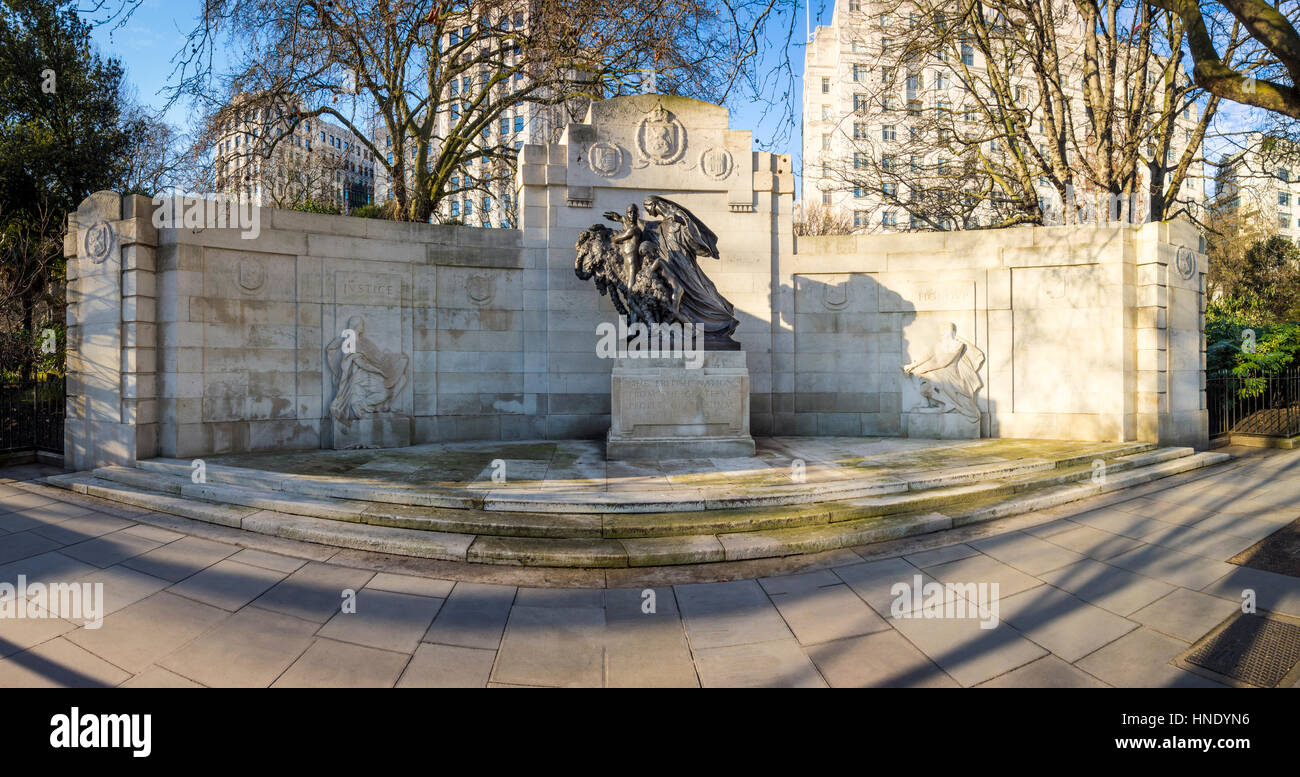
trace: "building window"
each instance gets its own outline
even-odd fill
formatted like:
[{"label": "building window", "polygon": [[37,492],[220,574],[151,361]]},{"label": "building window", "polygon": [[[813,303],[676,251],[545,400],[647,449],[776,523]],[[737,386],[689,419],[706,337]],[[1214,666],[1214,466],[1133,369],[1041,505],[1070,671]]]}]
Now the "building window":
[{"label": "building window", "polygon": [[856,210],[854,213],[854,227],[860,228],[868,226],[868,212],[863,210]]},{"label": "building window", "polygon": [[886,211],[882,213],[881,223],[883,227],[891,228],[897,226],[897,214],[892,211]]},{"label": "building window", "polygon": [[868,188],[863,182],[855,182],[853,190],[853,194],[855,198],[863,198],[867,196]]},{"label": "building window", "polygon": [[974,66],[974,56],[973,47],[967,42],[963,41],[960,45],[961,55],[961,60],[964,65],[970,66]]},{"label": "building window", "polygon": [[1278,194],[1278,206],[1289,206],[1291,200],[1290,193],[1281,191]]},{"label": "building window", "polygon": [[881,159],[881,169],[886,172],[889,172],[893,170],[893,157],[889,154],[882,154]]},{"label": "building window", "polygon": [[524,116],[516,116],[514,119],[514,131],[519,132],[523,131],[524,127]]},{"label": "building window", "polygon": [[891,82],[893,78],[893,67],[882,67],[881,72],[882,75],[881,80],[881,84],[887,84]]},{"label": "building window", "polygon": [[897,192],[897,184],[892,182],[886,182],[888,183],[883,183],[881,188],[883,196],[890,198],[896,198]]},{"label": "building window", "polygon": [[830,121],[830,105],[824,103],[821,107],[821,117],[822,121]]},{"label": "building window", "polygon": [[831,193],[828,191],[822,191],[822,203],[825,205],[830,205],[832,201]]},{"label": "building window", "polygon": [[1277,178],[1285,182],[1289,182],[1290,177],[1288,169],[1284,168],[1278,168],[1276,172]]},{"label": "building window", "polygon": [[868,124],[859,122],[853,125],[853,138],[856,140],[862,140],[867,138],[868,134]]},{"label": "building window", "polygon": [[1289,214],[1278,214],[1278,224],[1280,228],[1290,228],[1290,218]]},{"label": "building window", "polygon": [[861,0],[849,0],[848,8],[850,12],[859,12],[861,9]]},{"label": "building window", "polygon": [[894,141],[896,138],[896,130],[894,125],[882,125],[882,141]]},{"label": "building window", "polygon": [[864,94],[854,94],[854,111],[859,114],[864,113],[868,110],[869,102],[868,96]]},{"label": "building window", "polygon": [[822,134],[822,150],[831,150],[831,134]]},{"label": "building window", "polygon": [[854,64],[852,67],[852,80],[855,82],[862,82],[866,80],[869,70],[867,66],[863,64]]},{"label": "building window", "polygon": [[854,169],[863,169],[867,168],[867,155],[863,152],[854,152]]},{"label": "building window", "polygon": [[936,71],[934,75],[934,88],[940,90],[949,88],[950,84],[948,76],[944,73],[940,71]]},{"label": "building window", "polygon": [[881,40],[881,54],[889,54],[893,43],[892,38],[882,37]]},{"label": "building window", "polygon": [[830,83],[831,79],[828,77],[821,77],[821,90],[824,95],[830,92]]}]

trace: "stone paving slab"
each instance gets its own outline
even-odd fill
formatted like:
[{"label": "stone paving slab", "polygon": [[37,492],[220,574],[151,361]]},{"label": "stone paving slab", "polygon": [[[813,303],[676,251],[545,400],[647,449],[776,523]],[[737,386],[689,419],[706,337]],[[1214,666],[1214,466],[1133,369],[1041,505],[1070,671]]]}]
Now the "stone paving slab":
[{"label": "stone paving slab", "polygon": [[927,572],[943,583],[966,584],[972,583],[979,584],[998,584],[998,596],[1004,598],[1041,585],[1040,580],[996,559],[986,555],[965,558],[928,568]]},{"label": "stone paving slab", "polygon": [[159,666],[208,687],[267,687],[273,682],[311,646],[318,624],[248,606],[227,619],[184,647],[158,662]]},{"label": "stone paving slab", "polygon": [[516,592],[516,587],[461,582],[456,584],[422,641],[456,646],[496,650],[499,646]]},{"label": "stone paving slab", "polygon": [[1139,626],[1135,623],[1095,606],[1059,589],[1048,586],[1041,586],[1001,600],[999,604],[999,616],[1031,640],[1068,662],[1073,662]]},{"label": "stone paving slab", "polygon": [[693,649],[699,651],[704,649],[792,638],[792,634],[776,608],[755,581],[734,581],[676,586],[677,601],[682,613],[687,634]]},{"label": "stone paving slab", "polygon": [[178,595],[232,612],[241,609],[283,579],[284,575],[275,571],[227,560],[222,560],[168,589]]},{"label": "stone paving slab", "polygon": [[0,659],[0,687],[19,688],[87,688],[116,686],[130,678],[130,673],[96,656],[62,637],[57,637],[25,651]]},{"label": "stone paving slab", "polygon": [[780,640],[731,645],[698,650],[696,656],[702,687],[736,688],[753,687],[778,688],[814,688],[827,686],[816,667],[793,639]]},{"label": "stone paving slab", "polygon": [[1175,586],[1097,561],[1085,560],[1044,574],[1040,578],[1055,587],[1069,592],[1084,600],[1122,616],[1126,616],[1173,591]]},{"label": "stone paving slab", "polygon": [[587,607],[535,607],[516,604],[511,611],[492,676],[492,681],[521,685],[575,687],[600,687],[604,685],[604,636],[605,618],[603,609]]},{"label": "stone paving slab", "polygon": [[201,688],[205,686],[156,666],[152,666],[141,672],[118,687],[125,688]]},{"label": "stone paving slab", "polygon": [[1183,588],[1179,588],[1130,615],[1130,619],[1161,633],[1189,642],[1195,642],[1239,609],[1238,605],[1217,597]]},{"label": "stone paving slab", "polygon": [[891,627],[844,584],[789,593],[771,594],[771,599],[800,644],[806,646],[887,630]]},{"label": "stone paving slab", "polygon": [[1187,643],[1145,628],[1135,630],[1077,662],[1079,668],[1113,686],[1126,687],[1220,687],[1218,684],[1173,666],[1170,661],[1188,647]]},{"label": "stone paving slab", "polygon": [[1015,532],[973,541],[969,543],[972,548],[1029,574],[1034,575],[1064,566],[1082,559],[1082,555],[1047,541],[1028,534]]},{"label": "stone paving slab", "polygon": [[369,589],[363,589],[355,597],[355,612],[336,612],[318,632],[319,636],[399,653],[412,653],[417,647],[443,603],[442,599]]},{"label": "stone paving slab", "polygon": [[123,562],[123,565],[155,577],[178,582],[236,553],[237,547],[197,537],[186,537]]},{"label": "stone paving slab", "polygon": [[417,648],[396,686],[400,688],[481,688],[486,687],[496,655],[496,651],[426,643],[422,643]]},{"label": "stone paving slab", "polygon": [[99,630],[80,629],[67,636],[69,640],[115,665],[136,673],[142,672],[158,661],[230,616],[228,612],[163,591],[142,600],[108,616]]},{"label": "stone paving slab", "polygon": [[924,654],[896,631],[889,630],[809,647],[806,651],[830,686],[838,688],[859,687],[959,687],[957,683]]},{"label": "stone paving slab", "polygon": [[344,592],[355,593],[363,588],[372,576],[373,572],[334,565],[312,562],[284,578],[273,587],[257,598],[256,603],[261,608],[279,612],[303,619],[323,624],[340,611],[345,597]]},{"label": "stone paving slab", "polygon": [[62,552],[67,555],[99,567],[107,567],[157,548],[164,544],[155,540],[121,530],[63,547]]},{"label": "stone paving slab", "polygon": [[408,655],[325,639],[318,639],[273,683],[271,687],[310,688],[388,688],[395,684],[408,663]]},{"label": "stone paving slab", "polygon": [[605,628],[606,683],[608,687],[699,687],[698,674],[671,588],[654,590],[654,612],[647,612],[648,599],[641,591],[630,589],[613,589],[606,591]]},{"label": "stone paving slab", "polygon": [[973,686],[1028,663],[1048,653],[1045,649],[1027,639],[1007,624],[1001,623],[990,629],[981,628],[979,619],[966,619],[901,618],[891,623],[899,632],[947,673],[964,686]]},{"label": "stone paving slab", "polygon": [[1046,537],[1047,541],[1096,560],[1104,560],[1134,549],[1144,543],[1139,540],[1080,524],[1073,524],[1073,528],[1069,528],[1053,533]]},{"label": "stone paving slab", "polygon": [[1049,655],[975,686],[981,688],[1103,688],[1108,686],[1103,682],[1054,655]]}]

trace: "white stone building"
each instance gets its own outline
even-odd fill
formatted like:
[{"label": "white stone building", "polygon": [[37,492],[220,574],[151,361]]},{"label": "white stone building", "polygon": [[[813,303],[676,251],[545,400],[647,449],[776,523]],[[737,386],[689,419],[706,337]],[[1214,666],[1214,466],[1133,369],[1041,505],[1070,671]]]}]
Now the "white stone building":
[{"label": "white stone building", "polygon": [[343,212],[375,202],[375,157],[350,130],[318,117],[300,122],[289,138],[279,140],[267,156],[271,132],[278,136],[291,129],[282,109],[272,116],[269,108],[241,108],[236,100],[215,149],[214,162],[216,190],[220,193],[251,199],[256,205],[286,207],[305,198],[336,206]]},{"label": "white stone building", "polygon": [[[921,23],[914,15],[902,19],[897,1],[837,0],[829,26],[818,26],[806,50],[803,94],[802,207],[820,206],[850,217],[855,231],[923,230],[933,228],[910,216],[898,201],[908,196],[908,172],[943,170],[943,152],[937,144],[924,148],[935,132],[921,127],[935,110],[961,120],[953,126],[988,127],[961,99],[966,92],[958,75],[963,64],[976,74],[985,72],[980,52],[966,43],[942,61],[904,62],[898,44]],[[1198,210],[1205,202],[1206,169],[1199,153],[1189,169],[1178,198]],[[1192,137],[1200,112],[1193,104],[1176,117],[1171,160],[1176,160]],[[868,183],[854,180],[855,168],[885,167],[890,159],[902,173],[900,183]],[[1036,183],[1040,202],[1057,203],[1060,199],[1048,180],[1040,177]],[[1027,74],[1023,83],[1015,86],[1017,96],[1024,90],[1027,104],[1033,104],[1033,77]],[[1081,90],[1075,89],[1078,121],[1086,115]],[[1137,192],[1146,193],[1149,177],[1142,167]],[[1045,141],[1041,118],[1035,118],[1033,130]],[[1069,29],[1062,29],[1061,40],[1068,40]]]},{"label": "white stone building", "polygon": [[1216,177],[1216,197],[1220,205],[1258,218],[1268,230],[1300,243],[1300,147],[1285,139],[1253,133],[1248,138],[1245,148],[1224,158],[1219,165]]}]

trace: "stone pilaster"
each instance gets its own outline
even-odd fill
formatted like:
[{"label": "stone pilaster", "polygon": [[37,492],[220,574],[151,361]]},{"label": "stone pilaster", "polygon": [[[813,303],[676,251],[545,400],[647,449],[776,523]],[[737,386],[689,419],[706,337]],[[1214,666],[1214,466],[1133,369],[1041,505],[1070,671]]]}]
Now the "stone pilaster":
[{"label": "stone pilaster", "polygon": [[157,240],[151,221],[150,201],[140,196],[124,198],[113,192],[98,192],[87,198],[70,218],[64,253],[68,260],[67,355],[67,388],[65,434],[65,466],[76,471],[113,464],[128,464],[157,454],[157,411],[155,394],[156,350],[154,256]]}]

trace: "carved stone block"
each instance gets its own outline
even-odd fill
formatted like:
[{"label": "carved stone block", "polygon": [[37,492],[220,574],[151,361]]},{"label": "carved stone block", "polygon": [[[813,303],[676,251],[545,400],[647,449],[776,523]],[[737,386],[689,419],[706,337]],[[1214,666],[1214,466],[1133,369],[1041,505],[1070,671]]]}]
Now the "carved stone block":
[{"label": "carved stone block", "polygon": [[332,448],[338,450],[405,447],[411,445],[412,418],[408,415],[387,413],[378,413],[365,416],[346,425],[331,418],[325,422],[332,432]]},{"label": "carved stone block", "polygon": [[607,459],[626,460],[668,458],[735,457],[753,456],[756,447],[750,432],[749,372],[744,351],[704,351],[702,363],[692,369],[685,358],[620,358],[611,373],[611,426],[607,439]]}]

